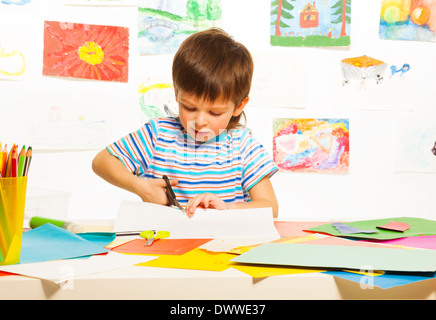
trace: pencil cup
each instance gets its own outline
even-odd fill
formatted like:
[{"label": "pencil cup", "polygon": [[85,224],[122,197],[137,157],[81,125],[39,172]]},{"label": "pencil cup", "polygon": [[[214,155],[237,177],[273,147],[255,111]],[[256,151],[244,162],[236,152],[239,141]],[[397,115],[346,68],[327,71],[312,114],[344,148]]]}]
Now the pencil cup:
[{"label": "pencil cup", "polygon": [[21,245],[23,229],[24,212],[27,184],[27,177],[19,177],[17,178],[0,178],[0,265],[6,265],[18,263],[20,259]]}]

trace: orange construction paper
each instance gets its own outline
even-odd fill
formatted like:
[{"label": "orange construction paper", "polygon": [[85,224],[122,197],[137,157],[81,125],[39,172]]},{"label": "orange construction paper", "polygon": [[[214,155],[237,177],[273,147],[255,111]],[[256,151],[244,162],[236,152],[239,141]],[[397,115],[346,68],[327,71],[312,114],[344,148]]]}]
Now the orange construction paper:
[{"label": "orange construction paper", "polygon": [[151,246],[145,246],[146,240],[144,239],[135,239],[133,240],[112,248],[111,250],[120,253],[142,254],[171,255],[180,255],[192,250],[211,240],[212,239],[161,239],[155,240]]}]

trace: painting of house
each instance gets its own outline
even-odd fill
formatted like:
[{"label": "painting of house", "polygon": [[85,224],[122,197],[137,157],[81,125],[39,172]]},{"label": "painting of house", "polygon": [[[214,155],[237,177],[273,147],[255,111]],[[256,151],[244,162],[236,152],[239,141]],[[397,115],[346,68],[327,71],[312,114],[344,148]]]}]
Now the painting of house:
[{"label": "painting of house", "polygon": [[342,47],[350,45],[351,5],[351,0],[271,0],[270,22],[270,44],[273,46],[296,47]]},{"label": "painting of house", "polygon": [[307,4],[301,12],[300,15],[300,27],[303,28],[315,28],[319,26],[319,13],[315,6],[315,2],[314,1],[312,5],[309,1]]}]

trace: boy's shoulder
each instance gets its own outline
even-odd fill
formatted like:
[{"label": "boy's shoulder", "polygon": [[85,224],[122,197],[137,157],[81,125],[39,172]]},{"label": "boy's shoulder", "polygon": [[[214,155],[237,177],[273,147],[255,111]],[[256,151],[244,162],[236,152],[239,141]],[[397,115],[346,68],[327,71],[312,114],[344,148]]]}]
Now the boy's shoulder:
[{"label": "boy's shoulder", "polygon": [[166,130],[164,131],[171,130],[181,130],[183,127],[179,119],[174,117],[155,117],[157,118],[152,118],[144,125],[150,125],[157,131]]},{"label": "boy's shoulder", "polygon": [[251,129],[243,125],[239,125],[235,128],[230,130],[229,133],[235,138],[243,139],[247,137],[251,137],[252,135]]}]

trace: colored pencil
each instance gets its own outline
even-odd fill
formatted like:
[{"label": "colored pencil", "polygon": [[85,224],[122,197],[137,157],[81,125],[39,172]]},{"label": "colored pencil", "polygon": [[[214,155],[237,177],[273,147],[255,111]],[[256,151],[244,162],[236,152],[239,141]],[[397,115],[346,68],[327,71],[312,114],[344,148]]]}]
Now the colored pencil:
[{"label": "colored pencil", "polygon": [[12,158],[12,153],[15,147],[15,144],[14,144],[9,153],[8,156],[5,172],[5,177],[11,177],[11,172],[12,164],[11,166]]},{"label": "colored pencil", "polygon": [[2,145],[0,142],[0,178],[2,177],[3,173],[3,152]]},{"label": "colored pencil", "polygon": [[19,156],[18,165],[18,177],[22,177],[23,176],[25,160],[26,160],[26,152],[25,147],[24,145],[20,152]]},{"label": "colored pencil", "polygon": [[7,145],[6,143],[2,153],[2,159],[3,157],[2,163],[3,163],[1,168],[1,173],[2,177],[5,177],[6,175],[7,158]]},{"label": "colored pencil", "polygon": [[32,158],[32,148],[33,147],[29,146],[26,153],[26,158],[24,168],[23,176],[28,176],[28,173],[30,165]]},{"label": "colored pencil", "polygon": [[15,145],[12,151],[11,160],[11,172],[10,177],[16,178],[18,175],[18,147],[19,146]]}]

